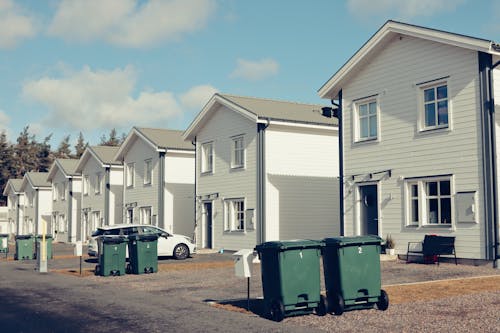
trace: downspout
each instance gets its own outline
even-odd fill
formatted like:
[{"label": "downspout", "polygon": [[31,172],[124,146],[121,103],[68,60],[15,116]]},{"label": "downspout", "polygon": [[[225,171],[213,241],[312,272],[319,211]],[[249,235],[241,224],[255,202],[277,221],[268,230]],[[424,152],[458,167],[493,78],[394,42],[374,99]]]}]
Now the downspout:
[{"label": "downspout", "polygon": [[499,262],[500,258],[499,247],[500,243],[499,236],[498,206],[498,182],[496,170],[497,161],[496,138],[496,122],[495,107],[494,96],[493,83],[494,85],[493,71],[499,64],[500,66],[500,61],[497,61],[488,71],[489,98],[491,116],[492,120],[491,121],[492,149],[492,153],[493,159],[492,159],[494,170],[494,192],[493,194],[495,202],[494,208],[493,231],[493,259],[494,257],[493,266],[495,268],[500,268]]},{"label": "downspout", "polygon": [[[110,220],[110,167],[108,166],[106,167],[105,168],[105,175],[104,182],[105,180],[104,199],[104,212],[105,224],[107,225],[111,225]],[[114,220],[113,223],[114,225]]]},{"label": "downspout", "polygon": [[73,238],[72,236],[74,231],[73,224],[75,222],[73,218],[73,194],[72,187],[73,183],[72,182],[72,178],[68,178],[68,213],[67,211],[68,220],[67,218],[68,224],[68,242],[71,243],[73,242]]},{"label": "downspout", "polygon": [[194,174],[194,207],[193,205],[194,212],[193,219],[194,217],[193,237],[193,241],[196,245],[197,239],[197,188],[197,164],[198,160],[197,153],[197,137],[195,136],[193,141],[191,141],[191,143],[194,147],[195,151],[195,156],[194,161],[195,165]]},{"label": "downspout", "polygon": [[331,100],[332,105],[336,105],[338,109],[337,114],[338,123],[339,149],[339,196],[340,202],[339,207],[340,213],[339,211],[340,236],[344,236],[345,232],[344,219],[344,177],[343,154],[343,133],[342,110],[342,104],[343,106],[342,97],[342,90],[340,90],[338,94],[338,104],[334,103],[334,100]]},{"label": "downspout", "polygon": [[[164,199],[164,183],[165,169],[164,171],[165,165],[165,157],[166,151],[159,151],[159,179],[158,183],[159,189],[158,187],[159,192],[158,199],[158,215],[157,226],[166,229],[165,220],[164,221],[165,213],[165,208],[166,210]],[[173,225],[171,231],[173,233]],[[162,224],[160,226],[160,220]]]},{"label": "downspout", "polygon": [[35,189],[36,195],[35,194],[36,199],[34,204],[35,206],[35,235],[40,234],[39,229],[39,224],[41,223],[40,218],[38,212],[39,214],[39,189]]},{"label": "downspout", "polygon": [[257,212],[259,224],[258,237],[257,243],[259,244],[263,243],[266,239],[266,235],[265,231],[266,225],[266,185],[265,187],[266,180],[265,173],[266,175],[265,162],[265,130],[269,125],[270,121],[267,119],[267,124],[257,123]]}]

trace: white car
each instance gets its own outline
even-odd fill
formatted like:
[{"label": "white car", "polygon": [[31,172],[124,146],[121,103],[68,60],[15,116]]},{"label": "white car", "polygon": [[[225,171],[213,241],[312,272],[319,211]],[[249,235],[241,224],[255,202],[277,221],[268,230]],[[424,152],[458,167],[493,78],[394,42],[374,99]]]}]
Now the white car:
[{"label": "white car", "polygon": [[[89,242],[88,251],[89,256],[98,257],[98,250],[97,237],[101,236],[112,235],[116,236],[121,235],[126,237],[133,234],[155,234],[159,236],[157,244],[158,246],[158,256],[171,256],[179,260],[185,259],[196,252],[196,246],[191,238],[181,235],[171,234],[158,227],[149,225],[133,224],[118,224],[116,225],[99,227],[96,231],[94,231]],[[127,248],[126,256],[128,259],[128,246]]]}]

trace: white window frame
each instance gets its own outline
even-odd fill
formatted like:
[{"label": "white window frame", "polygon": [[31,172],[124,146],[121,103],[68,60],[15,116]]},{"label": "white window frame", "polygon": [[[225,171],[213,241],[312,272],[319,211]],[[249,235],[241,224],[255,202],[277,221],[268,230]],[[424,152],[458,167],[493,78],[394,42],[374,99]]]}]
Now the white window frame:
[{"label": "white window frame", "polygon": [[[405,207],[406,227],[429,227],[452,228],[455,226],[454,197],[455,192],[454,187],[453,176],[440,176],[438,177],[426,177],[415,179],[410,179],[405,182],[405,195],[406,193]],[[416,185],[418,189],[418,221],[412,221],[412,201],[416,199],[412,194],[411,187]],[[449,198],[449,205],[450,209],[449,214],[451,220],[448,224],[442,221],[443,216],[441,208],[441,199],[445,200]],[[435,223],[431,223],[430,216],[430,200],[437,200],[438,208],[438,215]],[[441,194],[441,182],[445,182],[449,181],[450,190],[450,194]],[[437,182],[437,195],[430,195],[428,192],[429,183]]]},{"label": "white window frame", "polygon": [[133,224],[134,222],[134,208],[132,207],[126,209],[126,224]]},{"label": "white window frame", "polygon": [[65,201],[66,199],[66,182],[62,182],[64,183],[61,183],[61,189],[59,195],[60,193],[60,197],[61,201]]},{"label": "white window frame", "polygon": [[201,144],[201,173],[204,174],[212,174],[214,171],[214,144],[211,140],[211,142],[206,142]]},{"label": "white window frame", "polygon": [[102,193],[103,183],[103,177],[102,173],[98,172],[100,173],[96,173],[96,185],[94,189],[94,193],[95,195],[99,195]]},{"label": "white window frame", "polygon": [[[419,86],[419,91],[418,95],[419,101],[419,128],[420,132],[430,131],[444,129],[442,130],[451,129],[451,105],[450,92],[449,85],[447,80],[440,80],[425,85]],[[447,102],[447,124],[438,124],[439,119],[438,114],[438,103],[443,101]],[[432,104],[435,106],[435,118],[436,124],[431,126],[426,126],[426,106]],[[437,88],[442,86],[446,86],[447,93],[447,97],[439,99],[437,97]],[[433,88],[434,92],[434,100],[427,102],[425,100],[425,91]]]},{"label": "white window frame", "polygon": [[153,173],[152,163],[152,159],[146,159],[144,162],[144,177],[143,181],[144,185],[152,185]]},{"label": "white window frame", "polygon": [[[353,115],[354,123],[354,142],[365,142],[380,141],[380,105],[378,97],[371,97],[356,101],[354,104],[354,111]],[[361,126],[362,118],[367,119],[368,123],[368,134],[366,137],[362,136],[361,130]],[[374,136],[370,134],[370,119],[375,117],[376,123],[375,125],[376,133]],[[360,107],[367,106],[367,115],[360,115]],[[375,105],[375,113],[370,113],[370,105],[374,103]]]},{"label": "white window frame", "polygon": [[58,232],[66,233],[66,222],[65,215],[63,214],[59,214],[58,217],[57,225],[58,229],[57,228]]},{"label": "white window frame", "polygon": [[[147,225],[153,225],[152,212],[152,207],[150,206],[143,206],[145,207],[140,207],[139,211],[140,217],[140,224]],[[147,212],[149,211],[149,217],[147,213]]]},{"label": "white window frame", "polygon": [[83,194],[84,196],[88,196],[89,192],[89,175],[84,175],[83,178]]},{"label": "white window frame", "polygon": [[133,188],[135,185],[135,163],[131,162],[133,163],[127,163],[126,166],[126,173],[125,171],[126,179],[126,187],[129,188]]},{"label": "white window frame", "polygon": [[224,232],[245,232],[246,228],[246,213],[245,209],[246,205],[244,198],[236,198],[232,199],[226,199],[224,202]]},{"label": "white window frame", "polygon": [[231,144],[231,167],[232,169],[243,168],[245,167],[245,155],[246,155],[244,143],[244,136],[242,135],[237,135],[239,136],[232,137]]},{"label": "white window frame", "polygon": [[52,188],[52,197],[53,201],[57,201],[59,196],[59,195],[58,191],[59,193],[58,185],[57,183],[53,183]]}]

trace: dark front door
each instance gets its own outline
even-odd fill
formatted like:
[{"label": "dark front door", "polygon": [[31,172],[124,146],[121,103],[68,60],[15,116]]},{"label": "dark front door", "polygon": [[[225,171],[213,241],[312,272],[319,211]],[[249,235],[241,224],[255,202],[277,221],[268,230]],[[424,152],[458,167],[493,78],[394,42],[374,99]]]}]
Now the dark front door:
[{"label": "dark front door", "polygon": [[204,236],[205,242],[204,247],[207,248],[212,248],[212,203],[210,202],[206,202],[208,203],[204,203],[204,207],[205,233],[205,238]]},{"label": "dark front door", "polygon": [[377,185],[366,185],[360,187],[360,219],[361,235],[378,235],[378,206]]}]

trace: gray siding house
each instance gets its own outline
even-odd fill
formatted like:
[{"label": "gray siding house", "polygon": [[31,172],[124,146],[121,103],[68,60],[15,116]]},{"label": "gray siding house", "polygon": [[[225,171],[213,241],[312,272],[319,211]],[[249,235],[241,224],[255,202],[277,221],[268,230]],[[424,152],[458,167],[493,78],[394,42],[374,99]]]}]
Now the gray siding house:
[{"label": "gray siding house", "polygon": [[122,208],[123,202],[123,164],[114,158],[120,147],[102,146],[88,146],[80,158],[75,171],[82,174],[81,218],[81,224],[78,229],[78,239],[86,242],[96,228],[103,225],[111,225],[118,224],[123,222]]},{"label": "gray siding house", "polygon": [[343,207],[343,231],[345,235],[375,234],[385,237],[389,234],[396,240],[396,252],[402,254],[406,253],[407,241],[422,241],[425,234],[455,235],[457,256],[464,258],[498,260],[498,184],[498,162],[499,120],[495,118],[495,94],[500,101],[500,71],[497,67],[500,59],[500,46],[492,41],[388,20],[320,89],[319,95],[334,102],[339,108],[341,135],[341,167]]},{"label": "gray siding house", "polygon": [[81,185],[82,178],[80,173],[75,170],[78,163],[78,159],[56,159],[49,170],[47,179],[52,185],[52,215],[50,231],[53,236],[55,241],[64,242],[75,243],[77,239],[77,231],[80,224]]},{"label": "gray siding house", "polygon": [[41,234],[43,230],[43,225],[45,225],[47,233],[51,233],[52,195],[52,188],[51,183],[47,180],[48,176],[48,172],[26,172],[23,178],[23,181],[21,185],[20,192],[23,192],[25,196],[23,212],[24,212],[22,229],[24,234]]},{"label": "gray siding house", "polygon": [[191,236],[194,229],[194,174],[195,159],[194,146],[189,142],[185,142],[182,137],[182,131],[163,129],[143,128],[133,127],[115,156],[115,159],[123,163],[124,169],[123,181],[124,185],[123,204],[124,223],[150,224],[163,228],[169,232]]},{"label": "gray siding house", "polygon": [[10,226],[10,232],[16,235],[21,235],[25,233],[23,226],[24,193],[20,191],[23,179],[9,179],[3,191],[3,195],[7,197],[8,217],[9,222]]},{"label": "gray siding house", "polygon": [[322,106],[248,97],[215,94],[197,116],[184,133],[184,139],[196,143],[196,238],[198,247],[237,250],[243,248],[251,248],[264,241],[300,238],[321,238],[339,235],[338,158],[338,142],[337,119],[323,116]]}]

